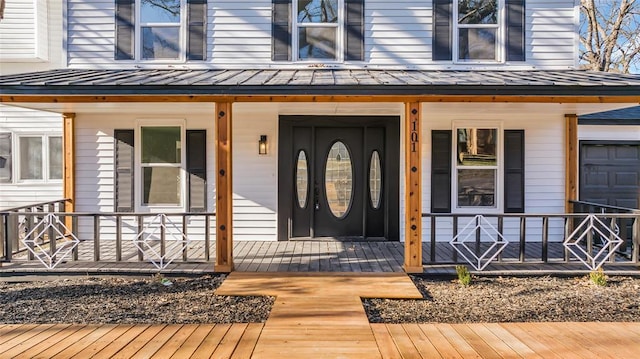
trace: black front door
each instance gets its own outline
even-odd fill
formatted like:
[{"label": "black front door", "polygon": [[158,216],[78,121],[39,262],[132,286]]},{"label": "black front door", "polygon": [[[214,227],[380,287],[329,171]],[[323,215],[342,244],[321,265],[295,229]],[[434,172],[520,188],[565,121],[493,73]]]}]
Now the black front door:
[{"label": "black front door", "polygon": [[279,236],[281,240],[292,238],[336,238],[347,239],[398,238],[398,219],[399,166],[398,129],[399,119],[395,117],[287,117],[281,117],[280,133],[279,200]]}]

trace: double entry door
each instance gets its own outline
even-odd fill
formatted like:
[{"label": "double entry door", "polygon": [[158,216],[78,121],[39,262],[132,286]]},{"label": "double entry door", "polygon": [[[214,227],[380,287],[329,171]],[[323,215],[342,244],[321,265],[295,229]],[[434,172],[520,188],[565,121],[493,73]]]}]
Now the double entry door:
[{"label": "double entry door", "polygon": [[398,239],[399,211],[399,117],[371,117],[351,116],[347,117],[301,116],[284,116],[280,118],[279,191],[279,222],[287,225],[279,227],[279,238],[283,240],[294,238],[330,238],[354,240],[365,239]]}]

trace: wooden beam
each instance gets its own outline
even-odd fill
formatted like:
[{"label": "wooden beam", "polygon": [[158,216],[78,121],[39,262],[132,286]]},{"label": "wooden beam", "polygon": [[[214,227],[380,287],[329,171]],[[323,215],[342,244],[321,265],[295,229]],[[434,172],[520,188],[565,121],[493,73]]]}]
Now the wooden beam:
[{"label": "wooden beam", "polygon": [[[63,162],[64,166],[63,175],[63,197],[67,199],[65,206],[65,212],[75,212],[75,165],[76,161],[75,150],[75,113],[63,113],[63,150],[64,158]],[[72,217],[65,217],[65,226],[70,229],[72,225]]]},{"label": "wooden beam", "polygon": [[571,200],[578,200],[578,169],[579,165],[578,152],[578,118],[576,114],[566,114],[565,117],[565,213],[572,213],[572,205],[568,202]]},{"label": "wooden beam", "polygon": [[0,103],[98,103],[121,102],[253,102],[387,102],[427,102],[434,103],[438,102],[483,103],[617,103],[640,104],[640,95],[624,96],[585,96],[511,95],[188,95],[184,94],[168,95],[76,95],[8,95],[0,95]]},{"label": "wooden beam", "polygon": [[421,193],[422,195],[421,176],[422,169],[421,164],[421,114],[419,102],[407,102],[405,105],[405,124],[404,128],[405,156],[405,243],[404,268],[407,273],[423,273],[422,260],[422,232],[421,230],[422,212]]},{"label": "wooden beam", "polygon": [[216,154],[216,168],[217,172],[216,179],[216,253],[215,270],[218,272],[230,272],[234,270],[233,259],[233,220],[232,216],[233,208],[232,167],[232,103],[216,103],[216,121],[215,132]]}]

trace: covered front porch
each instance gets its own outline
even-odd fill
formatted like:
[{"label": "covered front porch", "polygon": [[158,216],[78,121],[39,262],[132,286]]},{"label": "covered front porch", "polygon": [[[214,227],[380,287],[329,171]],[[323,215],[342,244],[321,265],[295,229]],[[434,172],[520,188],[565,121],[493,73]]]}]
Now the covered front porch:
[{"label": "covered front porch", "polygon": [[[597,75],[579,71],[526,73],[492,71],[484,73],[459,71],[235,70],[180,71],[174,70],[72,70],[1,78],[2,103],[62,113],[64,117],[64,201],[39,207],[59,206],[47,211],[35,209],[2,212],[4,268],[24,266],[23,259],[56,270],[74,263],[146,271],[208,266],[204,271],[228,272],[236,270],[257,271],[361,271],[452,272],[456,264],[468,264],[476,270],[543,270],[547,267],[582,270],[621,265],[638,270],[638,213],[575,213],[572,201],[578,200],[578,115],[640,103],[640,80],[632,76]],[[310,231],[298,236],[292,226],[297,204],[301,209],[322,208],[325,202],[315,202],[312,180],[300,191],[283,166],[282,156],[312,159],[289,151],[282,144],[297,146],[281,125],[293,117],[291,129],[301,123],[301,115],[336,120],[339,124],[325,130],[352,128],[359,118],[384,117],[391,123],[381,141],[398,155],[381,160],[398,168],[380,181],[385,185],[396,180],[398,189],[383,196],[387,211],[379,217],[367,214],[372,189],[359,189],[363,231],[353,239],[348,235],[328,240]],[[162,173],[180,173],[175,182],[182,186],[175,208],[152,207],[142,170],[158,164],[145,159],[145,131],[158,133],[160,127],[177,132],[172,150],[180,153],[178,162],[161,162]],[[453,182],[467,164],[450,149],[459,144],[453,134],[485,128],[486,147],[494,148],[492,163],[480,162],[494,186],[484,192],[464,192],[462,182]],[[527,168],[506,168],[507,136],[520,144],[520,154],[527,159]],[[368,226],[377,218],[383,223],[382,236],[367,236]],[[74,241],[64,261],[57,240]],[[507,193],[506,176],[515,177],[520,189]],[[317,217],[302,215],[307,227],[318,230]],[[348,202],[329,224],[327,229],[352,207]],[[356,139],[364,152],[369,150],[369,136]],[[348,141],[339,136],[324,141],[330,145]],[[193,135],[201,147],[189,145],[187,137]],[[322,184],[318,193],[328,196],[329,186]],[[370,173],[373,165],[362,164],[362,173]],[[311,134],[309,144],[322,138]],[[263,132],[272,140],[262,144]],[[320,127],[315,118],[308,128]],[[361,176],[360,183],[376,182]],[[44,263],[37,258],[48,251]],[[267,156],[259,158],[264,144]],[[356,118],[351,122],[339,122],[348,117]],[[199,203],[194,193],[204,194]]]}]

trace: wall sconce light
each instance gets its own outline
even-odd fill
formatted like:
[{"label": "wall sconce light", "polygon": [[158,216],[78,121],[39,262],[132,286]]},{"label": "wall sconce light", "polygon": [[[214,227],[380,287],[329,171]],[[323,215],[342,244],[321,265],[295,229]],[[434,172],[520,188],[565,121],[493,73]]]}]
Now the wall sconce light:
[{"label": "wall sconce light", "polygon": [[267,153],[268,144],[267,143],[267,135],[260,135],[258,151],[259,155],[266,155]]}]

